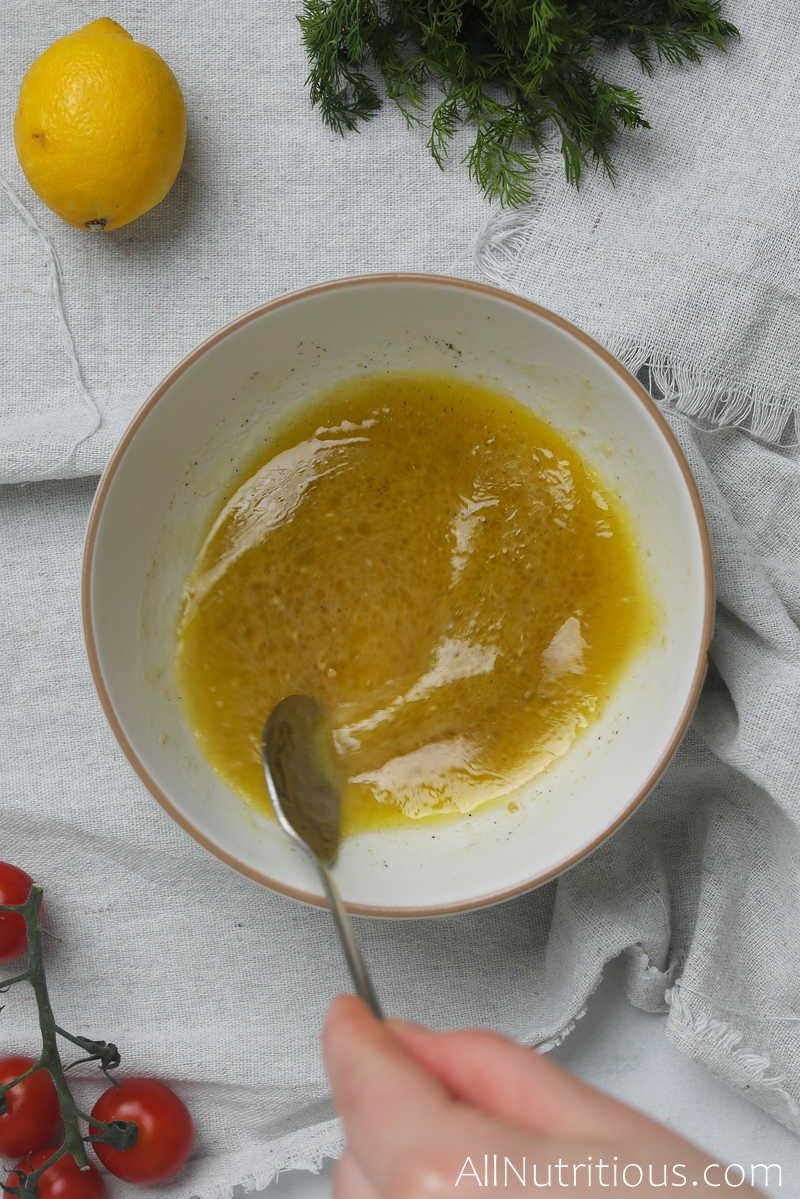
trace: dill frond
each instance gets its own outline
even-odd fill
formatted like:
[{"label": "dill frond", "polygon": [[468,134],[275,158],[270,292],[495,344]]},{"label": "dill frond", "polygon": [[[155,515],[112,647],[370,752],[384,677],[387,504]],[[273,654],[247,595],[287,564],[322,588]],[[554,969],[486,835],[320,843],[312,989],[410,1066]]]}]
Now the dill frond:
[{"label": "dill frond", "polygon": [[432,80],[442,94],[430,113],[429,149],[438,165],[444,167],[455,134],[463,123],[473,130],[473,142],[465,158],[470,175],[487,196],[511,207],[529,202],[534,193],[536,169],[550,140],[559,141],[568,182],[578,187],[587,165],[598,166],[614,177],[613,146],[618,130],[649,127],[637,93],[603,78],[596,59],[600,49],[626,47],[649,76],[659,63],[696,64],[709,49],[723,49],[739,32],[722,15],[722,0],[305,0],[300,26],[310,62],[308,81],[311,100],[329,126],[343,134],[373,116],[382,103],[377,81],[411,125],[424,120],[425,84]]}]

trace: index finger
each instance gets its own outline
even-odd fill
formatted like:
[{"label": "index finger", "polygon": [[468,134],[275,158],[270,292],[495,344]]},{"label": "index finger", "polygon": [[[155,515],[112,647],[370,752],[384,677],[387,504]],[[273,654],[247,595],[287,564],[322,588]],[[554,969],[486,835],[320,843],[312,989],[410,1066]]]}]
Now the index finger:
[{"label": "index finger", "polygon": [[348,996],[337,999],[330,1010],[322,1036],[325,1064],[350,1147],[373,1182],[379,1187],[387,1186],[411,1155],[434,1143],[437,1129],[450,1104],[448,1091],[404,1051],[388,1028],[377,1020],[360,1000]]}]

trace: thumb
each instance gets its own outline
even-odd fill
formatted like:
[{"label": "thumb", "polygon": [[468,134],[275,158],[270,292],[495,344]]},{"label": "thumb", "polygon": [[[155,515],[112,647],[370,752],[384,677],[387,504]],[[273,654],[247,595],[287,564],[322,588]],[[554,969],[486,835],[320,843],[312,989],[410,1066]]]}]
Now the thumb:
[{"label": "thumb", "polygon": [[643,1115],[579,1080],[535,1051],[520,1046],[501,1036],[483,1031],[461,1031],[450,1033],[435,1033],[420,1026],[402,1022],[391,1022],[392,1032],[407,1054],[443,1084],[453,1097],[494,1117],[545,1135],[608,1137],[634,1136],[658,1126]]}]

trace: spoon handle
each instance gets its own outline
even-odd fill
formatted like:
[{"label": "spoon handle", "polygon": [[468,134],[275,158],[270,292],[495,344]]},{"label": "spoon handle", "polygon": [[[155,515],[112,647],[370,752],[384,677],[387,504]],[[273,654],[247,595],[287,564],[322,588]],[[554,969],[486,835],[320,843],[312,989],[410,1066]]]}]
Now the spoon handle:
[{"label": "spoon handle", "polygon": [[355,938],[352,922],[344,906],[337,888],[329,871],[322,862],[318,861],[319,870],[327,896],[353,983],[358,996],[364,1001],[378,1019],[382,1020],[384,1016],[370,977]]}]

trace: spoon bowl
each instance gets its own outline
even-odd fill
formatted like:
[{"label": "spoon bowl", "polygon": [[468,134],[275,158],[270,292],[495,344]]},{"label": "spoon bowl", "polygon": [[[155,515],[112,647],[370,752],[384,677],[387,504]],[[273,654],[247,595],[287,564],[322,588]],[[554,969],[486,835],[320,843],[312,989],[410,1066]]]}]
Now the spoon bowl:
[{"label": "spoon bowl", "polygon": [[282,700],[268,717],[262,733],[261,752],[267,790],[278,822],[287,835],[311,857],[320,875],[356,991],[377,1017],[382,1019],[382,1012],[355,937],[353,927],[331,874],[339,849],[341,784],[337,777],[334,751],[327,714],[322,705],[309,696],[293,695]]},{"label": "spoon bowl", "polygon": [[268,792],[277,820],[288,836],[312,853],[319,862],[332,866],[338,854],[340,839],[340,784],[336,774],[334,756],[325,709],[310,696],[292,695],[281,701],[270,714],[263,728],[261,749]]}]

